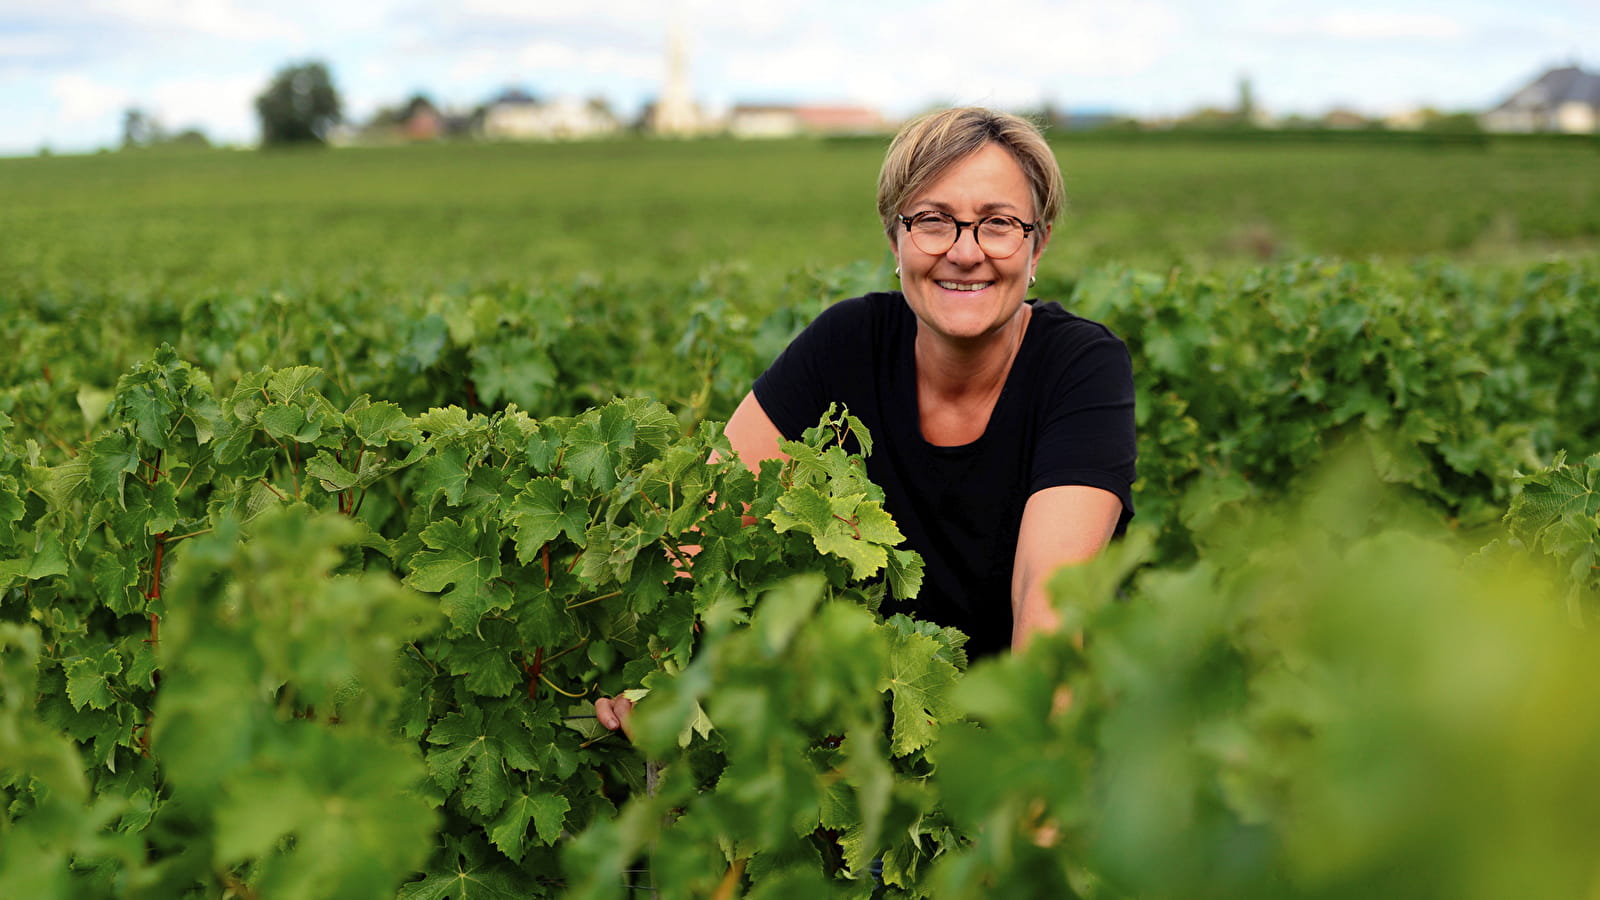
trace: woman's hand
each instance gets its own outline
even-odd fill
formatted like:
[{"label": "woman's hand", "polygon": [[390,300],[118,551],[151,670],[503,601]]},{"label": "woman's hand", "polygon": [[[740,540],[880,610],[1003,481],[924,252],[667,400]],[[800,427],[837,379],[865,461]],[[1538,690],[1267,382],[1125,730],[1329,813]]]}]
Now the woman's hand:
[{"label": "woman's hand", "polygon": [[604,727],[612,731],[621,730],[631,741],[632,735],[630,720],[634,702],[621,695],[611,698],[603,697],[596,700],[594,706],[597,721]]},{"label": "woman's hand", "polygon": [[[779,448],[782,435],[761,407],[751,391],[746,396],[725,427],[725,433],[732,448],[747,467],[758,474],[760,461],[768,458],[789,459]],[[603,697],[594,701],[596,720],[609,731],[622,731],[631,741],[632,735],[630,720],[634,701],[623,695],[613,697]],[[676,570],[677,577],[691,577],[692,562],[700,547],[693,545],[682,545],[676,555],[669,549],[667,553]],[[744,524],[752,524],[757,520],[747,515]],[[719,456],[713,451],[710,462],[716,462]]]}]

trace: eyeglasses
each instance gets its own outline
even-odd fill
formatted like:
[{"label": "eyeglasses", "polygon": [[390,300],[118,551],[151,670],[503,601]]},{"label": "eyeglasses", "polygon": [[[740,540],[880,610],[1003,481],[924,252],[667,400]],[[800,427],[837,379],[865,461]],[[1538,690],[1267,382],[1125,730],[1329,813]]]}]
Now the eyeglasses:
[{"label": "eyeglasses", "polygon": [[938,255],[948,252],[959,239],[962,229],[972,227],[978,247],[990,258],[1003,259],[1014,255],[1039,223],[1026,223],[1015,217],[1006,215],[992,215],[973,221],[961,221],[946,213],[935,211],[924,211],[911,216],[897,215],[915,245],[924,253]]}]

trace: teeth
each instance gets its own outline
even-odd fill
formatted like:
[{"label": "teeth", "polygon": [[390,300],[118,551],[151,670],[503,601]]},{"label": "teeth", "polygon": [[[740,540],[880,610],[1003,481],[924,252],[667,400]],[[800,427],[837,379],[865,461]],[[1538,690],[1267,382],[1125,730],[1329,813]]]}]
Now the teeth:
[{"label": "teeth", "polygon": [[989,282],[979,283],[964,283],[944,281],[938,281],[937,284],[944,289],[965,292],[972,292],[981,290],[989,286]]}]

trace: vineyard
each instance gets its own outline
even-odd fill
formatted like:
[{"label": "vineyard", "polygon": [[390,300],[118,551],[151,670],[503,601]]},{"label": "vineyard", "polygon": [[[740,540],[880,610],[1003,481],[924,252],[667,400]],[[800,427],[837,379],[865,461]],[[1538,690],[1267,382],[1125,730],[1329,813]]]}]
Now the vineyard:
[{"label": "vineyard", "polygon": [[[755,476],[731,455],[719,427],[767,363],[828,303],[893,284],[871,200],[879,143],[619,143],[591,145],[396,148],[322,154],[138,153],[0,162],[0,598],[0,896],[39,898],[1143,898],[1600,897],[1600,628],[1600,172],[1593,144],[1225,146],[1198,141],[1062,144],[1070,198],[1034,294],[1107,324],[1129,343],[1137,382],[1140,453],[1134,525],[1096,562],[1058,573],[1051,588],[1068,627],[1016,654],[969,664],[960,632],[878,610],[886,588],[914,592],[922,570],[848,445],[870,454],[872,435],[837,409]],[[598,725],[592,700],[625,692],[638,700],[631,738]]]}]

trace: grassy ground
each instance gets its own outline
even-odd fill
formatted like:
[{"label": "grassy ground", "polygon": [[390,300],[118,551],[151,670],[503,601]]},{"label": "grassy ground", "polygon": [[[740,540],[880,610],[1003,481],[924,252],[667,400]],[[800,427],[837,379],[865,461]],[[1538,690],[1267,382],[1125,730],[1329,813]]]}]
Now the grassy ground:
[{"label": "grassy ground", "polygon": [[[620,280],[689,279],[709,268],[736,267],[760,281],[809,268],[883,262],[885,249],[872,204],[882,142],[617,142],[583,144],[430,146],[310,152],[156,152],[0,161],[0,291],[139,294],[358,283],[421,290],[464,283],[566,280],[585,274]],[[1067,141],[1057,145],[1071,200],[1044,264],[1044,275],[1062,277],[1112,261],[1159,269],[1227,267],[1309,254],[1406,261],[1421,254],[1495,262],[1600,252],[1600,162],[1591,144],[1505,144],[1430,147],[1374,144],[1272,144],[1160,141]]]}]

